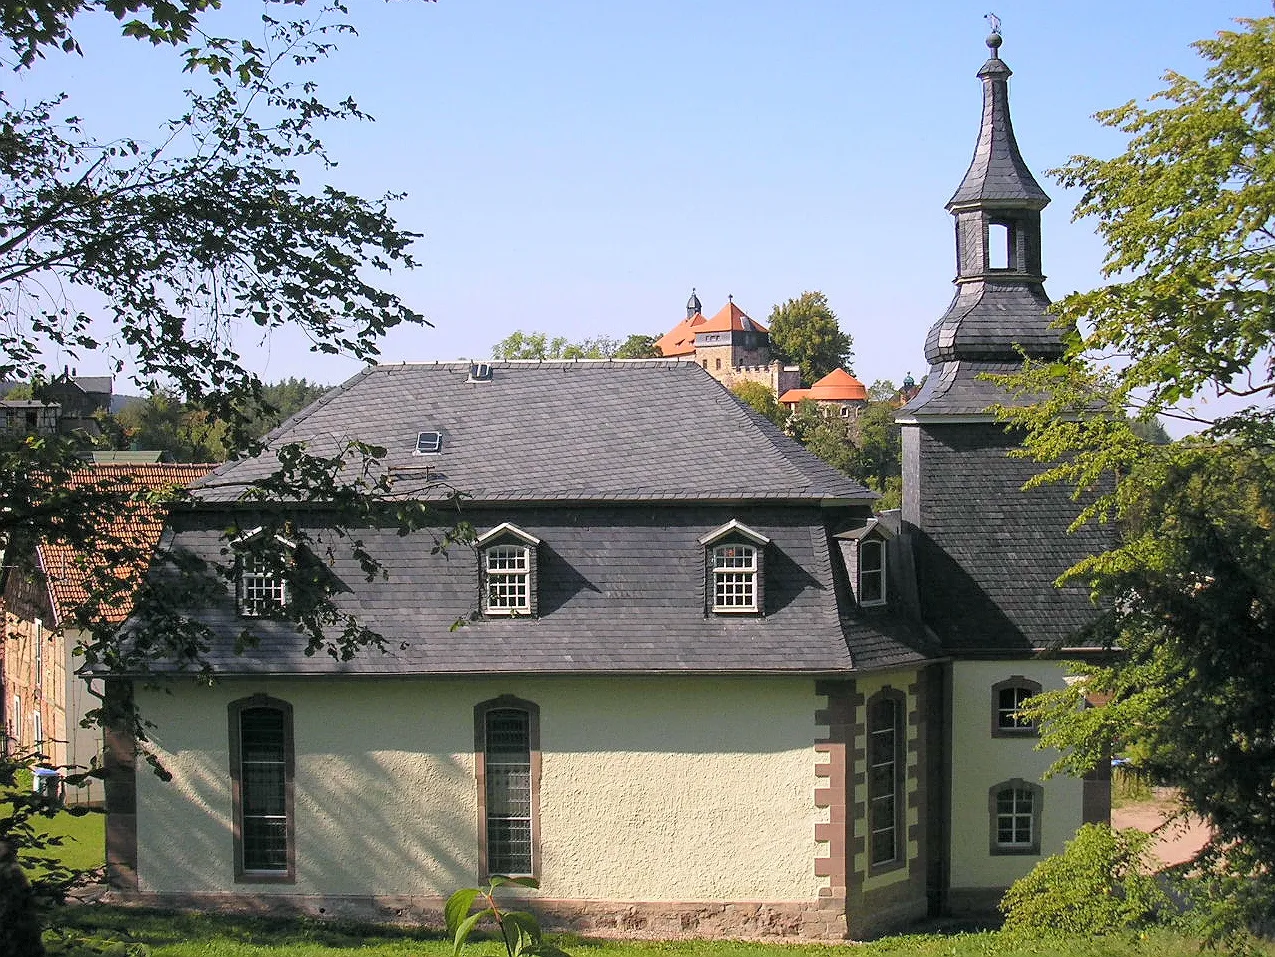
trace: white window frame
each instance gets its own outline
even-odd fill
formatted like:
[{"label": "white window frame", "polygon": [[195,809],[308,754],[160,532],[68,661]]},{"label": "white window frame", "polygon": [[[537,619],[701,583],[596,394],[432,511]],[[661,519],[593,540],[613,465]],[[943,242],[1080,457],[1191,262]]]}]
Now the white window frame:
[{"label": "white window frame", "polygon": [[718,613],[756,613],[759,609],[759,595],[758,578],[760,567],[757,547],[742,543],[728,543],[713,546],[712,554],[713,586],[713,612]]},{"label": "white window frame", "polygon": [[[989,791],[989,852],[994,855],[1040,855],[1044,789],[1039,785],[1019,778],[995,784]],[[1002,840],[1002,827],[1007,831],[1009,840]],[[1002,803],[1002,795],[1008,795],[1008,805]]]},{"label": "white window frame", "polygon": [[[714,614],[762,614],[764,609],[765,548],[771,539],[734,519],[698,539],[706,551],[706,606]],[[745,597],[744,601],[727,600],[732,598]]]},{"label": "white window frame", "polygon": [[481,604],[483,615],[491,617],[532,617],[536,615],[538,603],[538,549],[541,539],[506,521],[476,538],[481,582]]},{"label": "white window frame", "polygon": [[239,603],[241,616],[255,618],[268,617],[286,608],[289,599],[287,583],[278,570],[272,567],[266,556],[258,554],[242,554],[240,558],[239,591]]},{"label": "white window frame", "polygon": [[[868,537],[859,542],[858,570],[859,586],[859,602],[861,606],[870,607],[887,604],[887,544],[885,540],[877,537]],[[874,568],[866,567],[865,559],[870,550],[877,553],[880,563]],[[877,584],[878,597],[868,598],[867,582],[875,579]]]},{"label": "white window frame", "polygon": [[531,601],[531,559],[529,546],[508,542],[502,542],[487,546],[482,551],[485,580],[484,611],[490,615],[530,615],[532,610]]}]

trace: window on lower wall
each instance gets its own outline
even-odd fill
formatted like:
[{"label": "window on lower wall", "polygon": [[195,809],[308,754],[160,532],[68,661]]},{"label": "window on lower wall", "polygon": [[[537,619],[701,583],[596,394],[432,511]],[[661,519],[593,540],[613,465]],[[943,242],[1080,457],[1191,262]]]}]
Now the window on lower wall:
[{"label": "window on lower wall", "polygon": [[271,882],[290,883],[295,881],[295,847],[293,790],[294,760],[291,705],[281,700],[260,695],[230,703],[229,707],[232,792],[234,817],[235,879],[241,882]]},{"label": "window on lower wall", "polygon": [[991,787],[989,794],[990,836],[990,853],[1000,855],[1012,854],[1035,855],[1040,854],[1040,831],[1044,789],[1039,785],[1019,779],[1013,779]]},{"label": "window on lower wall", "polygon": [[904,738],[905,697],[903,693],[887,687],[870,698],[867,704],[869,863],[874,870],[886,869],[903,863],[903,803],[905,761]]},{"label": "window on lower wall", "polygon": [[508,695],[478,704],[475,709],[476,753],[480,808],[480,864],[483,876],[536,876],[538,871],[540,754],[539,747],[539,708],[534,704]]}]

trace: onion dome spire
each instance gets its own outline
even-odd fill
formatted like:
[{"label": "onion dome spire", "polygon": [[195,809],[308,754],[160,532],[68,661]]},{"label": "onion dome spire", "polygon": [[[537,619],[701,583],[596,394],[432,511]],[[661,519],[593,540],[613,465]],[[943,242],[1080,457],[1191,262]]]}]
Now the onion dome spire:
[{"label": "onion dome spire", "polygon": [[691,295],[688,300],[686,306],[686,313],[688,319],[702,312],[702,305],[696,294],[695,288],[693,287]]}]

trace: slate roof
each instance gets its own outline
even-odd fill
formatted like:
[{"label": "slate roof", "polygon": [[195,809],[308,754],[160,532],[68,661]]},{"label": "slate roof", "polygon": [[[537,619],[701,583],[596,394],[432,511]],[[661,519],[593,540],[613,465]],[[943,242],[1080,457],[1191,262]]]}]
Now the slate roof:
[{"label": "slate roof", "polygon": [[[219,673],[323,675],[719,673],[839,673],[919,662],[933,651],[916,621],[900,613],[857,614],[840,605],[824,512],[820,507],[765,504],[743,507],[648,503],[633,505],[493,507],[465,510],[480,532],[508,520],[540,540],[538,617],[477,619],[453,631],[452,623],[476,612],[479,596],[478,556],[469,548],[453,545],[445,555],[432,554],[434,539],[427,531],[400,537],[394,528],[359,530],[367,550],[387,560],[388,579],[367,582],[356,563],[338,548],[330,572],[344,588],[340,605],[389,640],[385,654],[370,650],[343,662],[324,654],[304,655],[302,642],[288,623],[237,617],[231,596],[199,614],[215,633],[209,661]],[[705,550],[697,539],[734,517],[767,537],[764,616],[706,614]],[[213,563],[227,561],[215,512],[193,510],[177,516],[165,546]],[[327,540],[321,526],[301,515],[296,528],[318,537],[312,548],[322,550]],[[234,640],[246,627],[259,641],[242,655],[233,654]]]},{"label": "slate roof", "polygon": [[[429,485],[441,481],[465,492],[473,502],[562,501],[870,500],[877,495],[826,464],[736,398],[697,364],[673,361],[494,362],[490,382],[469,382],[469,364],[447,363],[384,365],[366,369],[279,427],[267,440],[272,446],[303,441],[315,454],[334,455],[349,441],[358,440],[387,448],[386,465],[398,492],[409,497],[439,495]],[[194,487],[200,501],[229,503],[237,499],[247,484],[268,474],[278,463],[269,455],[221,466]],[[418,432],[442,432],[442,452],[437,455],[415,455]]]},{"label": "slate roof", "polygon": [[[123,498],[120,510],[102,531],[102,541],[135,549],[139,562],[127,567],[116,567],[113,572],[122,579],[138,579],[143,572],[160,538],[167,510],[141,499],[126,500],[127,495],[183,487],[208,473],[214,467],[209,464],[94,464],[78,471],[69,481],[72,486],[100,485]],[[56,622],[62,622],[70,610],[83,604],[87,597],[86,582],[102,562],[93,542],[77,548],[62,542],[44,542],[37,546],[37,557],[45,578]],[[112,623],[122,623],[131,611],[131,598],[112,607],[106,617]]]},{"label": "slate roof", "polygon": [[976,75],[983,81],[983,111],[980,132],[970,166],[962,182],[947,204],[948,209],[974,204],[993,204],[1004,202],[1041,210],[1050,200],[1033,176],[1018,149],[1010,116],[1007,80],[1013,73],[999,57],[1000,35],[994,33],[987,39],[991,55]]}]

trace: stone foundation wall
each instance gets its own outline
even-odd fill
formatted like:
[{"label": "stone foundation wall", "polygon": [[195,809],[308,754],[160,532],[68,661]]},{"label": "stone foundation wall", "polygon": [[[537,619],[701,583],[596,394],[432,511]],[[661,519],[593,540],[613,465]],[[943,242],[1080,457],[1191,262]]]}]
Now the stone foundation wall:
[{"label": "stone foundation wall", "polygon": [[[842,940],[847,936],[843,901],[791,902],[640,902],[544,900],[520,900],[518,905],[536,913],[545,929],[601,937],[668,939],[682,938],[737,939]],[[426,897],[221,894],[185,894],[111,891],[103,900],[111,904],[213,913],[236,913],[263,916],[304,916],[322,919],[343,919],[389,924],[443,926],[444,898]]]}]

